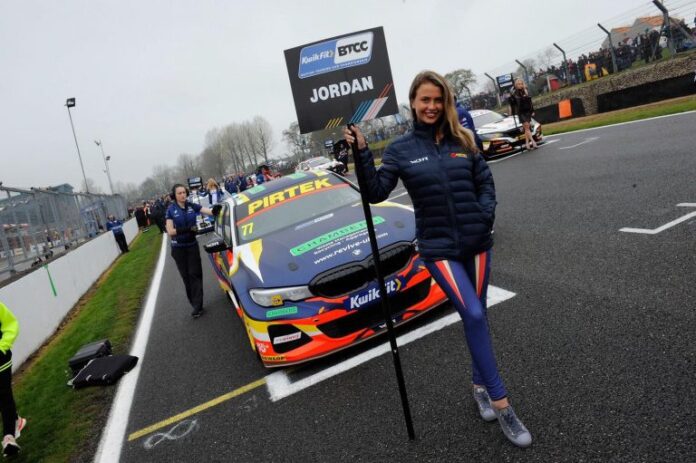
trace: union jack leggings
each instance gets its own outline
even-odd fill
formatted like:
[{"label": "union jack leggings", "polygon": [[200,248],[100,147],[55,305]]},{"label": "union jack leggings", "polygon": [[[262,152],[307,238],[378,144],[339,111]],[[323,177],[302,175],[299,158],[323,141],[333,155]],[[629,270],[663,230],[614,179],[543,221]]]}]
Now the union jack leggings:
[{"label": "union jack leggings", "polygon": [[498,372],[497,365],[488,328],[486,310],[486,301],[491,259],[491,251],[486,251],[464,261],[447,260],[427,261],[425,265],[435,280],[447,295],[459,313],[463,321],[466,340],[472,359],[473,384],[485,386],[492,400],[498,400],[507,396],[507,392]]}]

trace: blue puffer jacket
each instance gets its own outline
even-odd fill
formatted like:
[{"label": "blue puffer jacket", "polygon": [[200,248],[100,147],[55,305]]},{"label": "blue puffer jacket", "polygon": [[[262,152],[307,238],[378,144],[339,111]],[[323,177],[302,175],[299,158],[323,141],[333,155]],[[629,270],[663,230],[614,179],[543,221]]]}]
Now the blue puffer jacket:
[{"label": "blue puffer jacket", "polygon": [[495,189],[491,171],[481,155],[464,154],[462,147],[447,137],[441,141],[439,145],[435,143],[434,127],[416,123],[414,130],[391,143],[384,152],[381,168],[375,169],[373,156],[369,148],[360,152],[370,203],[377,203],[387,199],[400,177],[413,203],[416,222],[416,234],[421,255],[426,260],[451,259],[465,259],[491,248],[493,243],[491,234],[496,204]]}]

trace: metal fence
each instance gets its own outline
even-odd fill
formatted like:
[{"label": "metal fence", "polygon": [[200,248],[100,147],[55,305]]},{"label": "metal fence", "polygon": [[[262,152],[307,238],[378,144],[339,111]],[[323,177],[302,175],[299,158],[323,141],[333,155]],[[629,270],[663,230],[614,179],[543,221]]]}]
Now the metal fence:
[{"label": "metal fence", "polygon": [[108,216],[112,214],[117,218],[123,219],[128,216],[126,199],[118,195],[105,195],[62,192],[36,188],[29,190],[0,186],[0,281],[14,274],[40,264],[46,260],[96,236],[104,231]]},{"label": "metal fence", "polygon": [[473,109],[492,109],[505,106],[506,97],[515,77],[525,81],[532,96],[583,83],[678,55],[696,50],[696,0],[680,0],[648,1],[644,0],[621,14],[592,25],[568,37],[559,39],[538,50],[476,76],[479,92],[462,96]]}]

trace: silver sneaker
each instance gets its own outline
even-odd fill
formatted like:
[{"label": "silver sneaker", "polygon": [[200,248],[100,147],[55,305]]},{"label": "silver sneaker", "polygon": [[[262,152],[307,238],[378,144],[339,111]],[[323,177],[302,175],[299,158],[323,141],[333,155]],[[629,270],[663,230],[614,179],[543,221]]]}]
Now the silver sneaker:
[{"label": "silver sneaker", "polygon": [[489,422],[493,421],[497,419],[495,412],[491,404],[491,401],[486,389],[483,387],[478,386],[474,386],[473,391],[473,396],[478,408],[481,418],[485,421]]},{"label": "silver sneaker", "polygon": [[515,445],[519,447],[527,447],[531,445],[532,441],[532,436],[521,421],[516,415],[511,405],[507,407],[499,410],[493,409],[496,415],[504,435]]}]

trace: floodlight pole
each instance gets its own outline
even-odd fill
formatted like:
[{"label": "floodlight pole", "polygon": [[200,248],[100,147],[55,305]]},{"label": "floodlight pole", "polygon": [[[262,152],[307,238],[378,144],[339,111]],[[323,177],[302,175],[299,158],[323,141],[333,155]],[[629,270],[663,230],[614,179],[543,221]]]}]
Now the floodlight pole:
[{"label": "floodlight pole", "polygon": [[555,43],[553,43],[553,46],[558,49],[562,53],[563,59],[563,65],[565,76],[565,80],[567,85],[569,82],[569,70],[565,51]]},{"label": "floodlight pole", "polygon": [[109,157],[105,156],[103,145],[101,140],[94,140],[95,144],[100,147],[103,159],[105,166],[107,176],[109,183],[111,194],[112,195],[114,195],[114,191],[109,168],[108,162],[110,159],[110,155]]},{"label": "floodlight pole", "polygon": [[359,155],[357,138],[353,129],[353,124],[349,123],[348,128],[353,133],[354,141],[351,146],[355,165],[355,170],[359,186],[369,239],[373,256],[375,271],[378,282],[378,287],[381,295],[380,300],[386,323],[393,360],[406,423],[409,440],[415,440],[415,436],[401,364],[394,329],[391,312],[384,279],[381,269],[381,265],[378,245],[368,198],[366,181],[363,175],[363,166],[361,156]]},{"label": "floodlight pole", "polygon": [[496,94],[497,102],[499,107],[502,106],[502,105],[500,97],[500,88],[499,88],[495,79],[487,73],[483,74],[490,79],[493,83],[496,90]]},{"label": "floodlight pole", "polygon": [[[613,71],[615,73],[619,72],[618,71],[615,52],[611,35],[610,31],[609,31],[603,27],[600,23],[597,23],[597,26],[601,29],[606,33],[608,37],[611,54],[612,59]],[[601,75],[602,71],[600,68],[597,72]]]},{"label": "floodlight pole", "polygon": [[71,125],[72,131],[76,145],[79,160],[81,167],[82,172],[85,185],[85,190],[87,194],[90,194],[88,184],[83,164],[80,152],[79,147],[74,128],[74,126],[71,115],[70,108],[75,106],[75,98],[68,98],[65,105],[68,112]]}]

